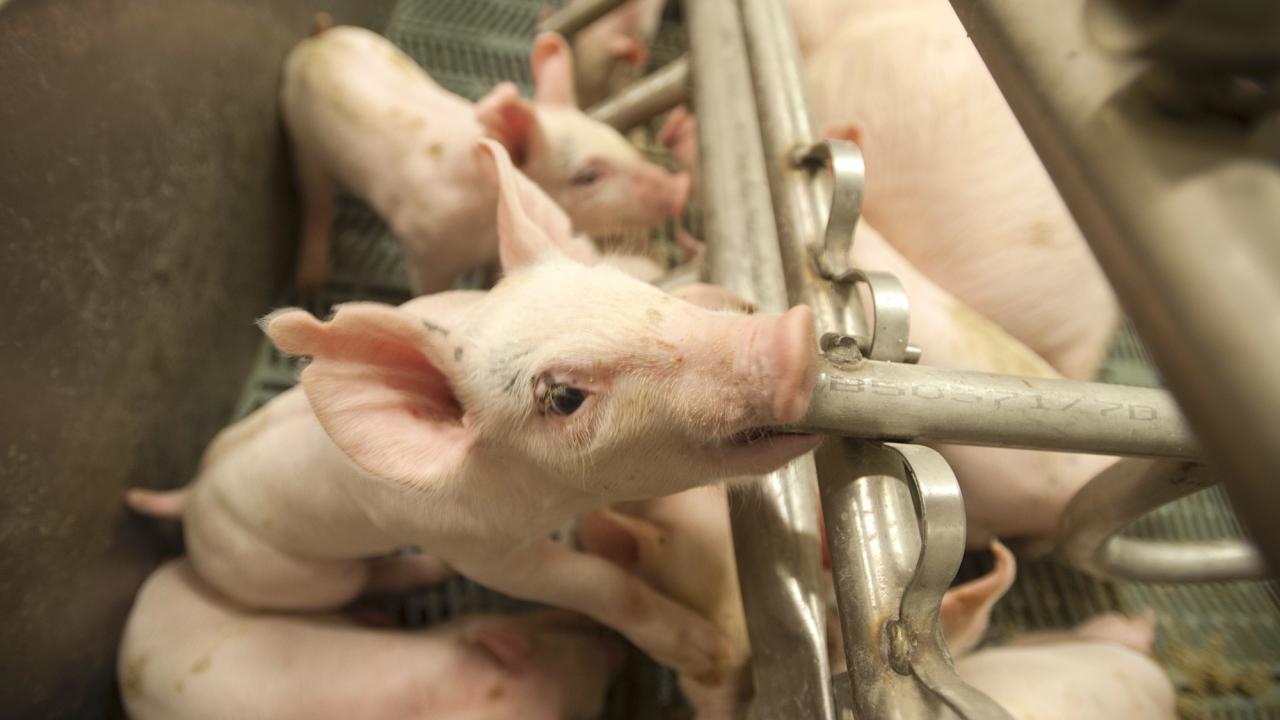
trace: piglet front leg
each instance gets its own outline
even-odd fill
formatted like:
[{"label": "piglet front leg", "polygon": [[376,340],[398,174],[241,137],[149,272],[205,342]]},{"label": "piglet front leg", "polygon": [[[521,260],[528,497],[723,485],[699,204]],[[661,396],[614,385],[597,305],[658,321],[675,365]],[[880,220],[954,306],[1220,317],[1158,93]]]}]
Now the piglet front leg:
[{"label": "piglet front leg", "polygon": [[727,642],[711,622],[656,591],[652,586],[602,558],[574,550],[550,540],[535,542],[517,552],[505,554],[497,562],[458,563],[457,568],[462,574],[493,589],[513,596],[578,612],[618,631],[653,659],[706,685],[720,682],[727,654]]}]

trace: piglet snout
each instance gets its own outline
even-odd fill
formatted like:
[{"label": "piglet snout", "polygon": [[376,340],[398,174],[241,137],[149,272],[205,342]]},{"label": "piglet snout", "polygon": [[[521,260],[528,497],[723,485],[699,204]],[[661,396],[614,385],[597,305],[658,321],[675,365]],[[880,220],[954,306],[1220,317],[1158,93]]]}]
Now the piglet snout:
[{"label": "piglet snout", "polygon": [[659,217],[678,217],[683,215],[689,196],[692,181],[686,172],[670,173],[656,167],[642,166],[635,174],[632,185],[633,195],[640,206],[653,215]]},{"label": "piglet snout", "polygon": [[771,390],[770,404],[773,416],[772,423],[787,424],[800,420],[808,408],[816,380],[817,350],[812,311],[806,306],[795,306],[781,315],[749,317],[750,331],[744,334],[739,356],[743,361],[752,382],[764,381]]}]

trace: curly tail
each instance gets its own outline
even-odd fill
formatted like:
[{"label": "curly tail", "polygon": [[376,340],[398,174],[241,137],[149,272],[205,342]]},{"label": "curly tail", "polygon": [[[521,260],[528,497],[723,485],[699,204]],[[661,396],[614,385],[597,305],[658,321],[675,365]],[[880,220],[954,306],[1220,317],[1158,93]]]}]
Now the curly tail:
[{"label": "curly tail", "polygon": [[127,506],[137,513],[154,517],[171,518],[181,518],[184,512],[187,504],[188,487],[169,491],[155,491],[138,488],[134,488],[127,491],[125,495],[125,502]]}]

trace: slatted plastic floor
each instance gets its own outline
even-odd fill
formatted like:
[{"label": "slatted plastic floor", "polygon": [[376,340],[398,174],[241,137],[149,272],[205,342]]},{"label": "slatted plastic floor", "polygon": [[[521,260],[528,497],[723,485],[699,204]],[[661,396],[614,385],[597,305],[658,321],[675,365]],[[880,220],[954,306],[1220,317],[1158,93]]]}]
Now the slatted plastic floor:
[{"label": "slatted plastic floor", "polygon": [[[1161,628],[1155,652],[1180,688],[1180,709],[1185,718],[1255,719],[1280,717],[1280,596],[1275,583],[1224,583],[1201,586],[1162,586],[1098,582],[1048,560],[1023,563],[1015,589],[997,609],[991,636],[994,640],[1027,629],[1066,627],[1104,610],[1137,611],[1148,606],[1156,608]],[[501,80],[514,80],[526,95],[532,91],[527,59],[541,0],[401,0],[385,34],[426,68],[440,84],[468,98],[479,98]],[[397,240],[374,214],[351,198],[343,198],[335,220],[334,277],[324,290],[311,296],[282,298],[282,304],[302,306],[323,317],[335,303],[358,299],[397,303],[409,298]],[[1132,534],[1153,538],[1196,539],[1239,536],[1240,530],[1220,491],[1213,489],[1173,504],[1134,525]],[[685,714],[669,675],[634,655],[612,693],[606,718],[621,720],[679,717]],[[407,626],[426,625],[469,611],[517,611],[524,606],[457,577],[427,592],[387,600]],[[296,368],[264,341],[256,368],[246,385],[236,417],[243,416],[295,382]],[[1120,333],[1101,380],[1143,386],[1159,384],[1145,353],[1129,331]],[[679,24],[666,22],[655,44],[654,66],[673,58],[685,44]],[[965,563],[967,572],[984,571],[988,558],[973,556]]]}]

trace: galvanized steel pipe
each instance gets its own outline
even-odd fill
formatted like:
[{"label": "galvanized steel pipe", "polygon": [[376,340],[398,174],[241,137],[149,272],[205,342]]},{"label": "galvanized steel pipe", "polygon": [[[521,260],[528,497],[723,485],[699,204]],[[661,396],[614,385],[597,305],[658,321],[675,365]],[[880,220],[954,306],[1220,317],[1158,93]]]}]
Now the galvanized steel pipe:
[{"label": "galvanized steel pipe", "polygon": [[[817,453],[822,504],[849,675],[850,698],[857,717],[869,720],[943,717],[943,711],[936,698],[913,677],[899,674],[891,666],[882,634],[886,619],[898,617],[904,591],[918,561],[920,542],[914,509],[897,455],[868,443],[833,438]],[[817,276],[812,249],[823,235],[830,209],[830,191],[823,179],[791,164],[796,149],[810,145],[815,138],[794,37],[786,10],[780,0],[741,0],[765,160],[790,302],[810,304],[820,331],[865,332],[859,299],[849,286],[838,287]],[[897,464],[895,473],[885,467]]]},{"label": "galvanized steel pipe", "polygon": [[847,435],[869,440],[922,441],[1106,454],[1180,458],[1195,458],[1199,450],[1175,402],[1167,392],[1157,389],[1067,380],[991,374],[867,360],[836,362],[822,358],[815,395],[806,416],[791,429]]},{"label": "galvanized steel pipe", "polygon": [[953,6],[1047,168],[1206,451],[1207,459],[1219,469],[1229,496],[1273,565],[1280,562],[1280,526],[1272,517],[1280,502],[1280,441],[1280,374],[1273,365],[1280,352],[1280,213],[1280,151],[1273,135],[1212,118],[1189,120],[1164,115],[1133,85],[1147,64],[1108,57],[1091,45],[1085,33],[1082,0],[952,0]]},{"label": "galvanized steel pipe", "polygon": [[[754,692],[750,716],[762,720],[801,718],[834,720],[825,634],[825,614],[815,498],[815,473],[812,455],[805,455],[780,471],[742,483],[731,506],[731,522],[749,634],[753,650]],[[691,47],[692,93],[699,119],[698,128],[701,153],[700,180],[711,279],[767,311],[782,311],[789,306],[777,241],[738,6],[734,0],[685,0],[684,7]]]},{"label": "galvanized steel pipe", "polygon": [[677,59],[626,87],[606,100],[588,110],[590,116],[619,130],[624,132],[644,122],[685,102],[688,95],[689,73],[689,62],[687,56]]},{"label": "galvanized steel pipe", "polygon": [[1059,556],[1069,564],[1096,576],[1110,579],[1153,583],[1166,582],[1209,582],[1266,578],[1270,574],[1263,559],[1251,543],[1243,538],[1195,541],[1165,541],[1126,537],[1119,534],[1132,522],[1160,506],[1212,486],[1218,480],[1207,467],[1179,461],[1139,459],[1126,459],[1110,467],[1079,490],[1063,513],[1056,545]]}]

